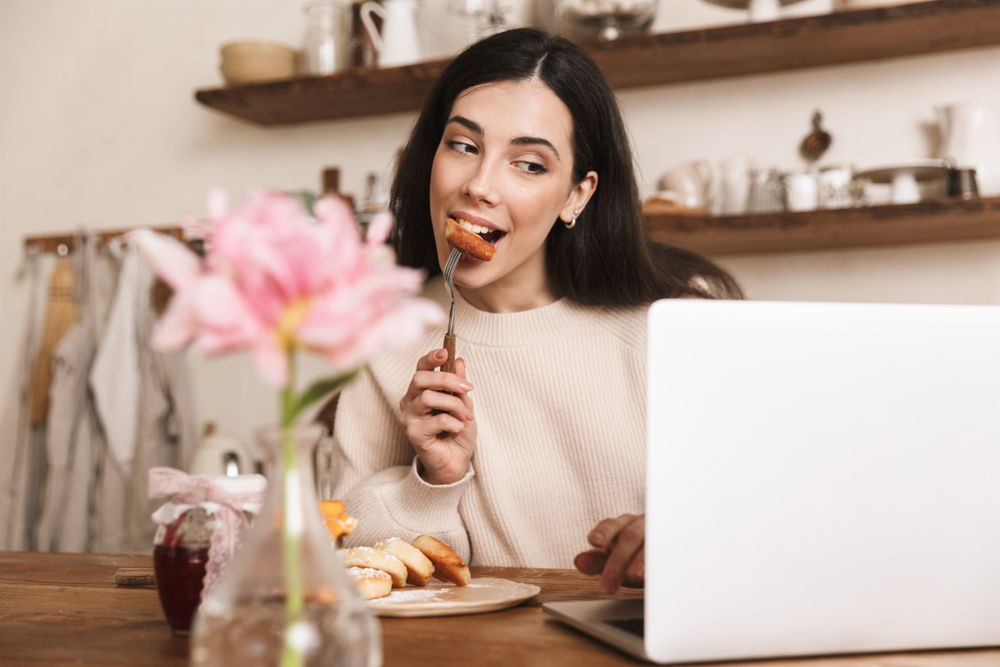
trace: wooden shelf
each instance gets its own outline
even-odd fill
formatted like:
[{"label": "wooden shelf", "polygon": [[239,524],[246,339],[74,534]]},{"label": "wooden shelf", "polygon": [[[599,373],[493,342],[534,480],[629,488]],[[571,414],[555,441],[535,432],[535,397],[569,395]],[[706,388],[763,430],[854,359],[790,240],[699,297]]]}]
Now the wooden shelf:
[{"label": "wooden shelf", "polygon": [[711,256],[820,250],[1000,238],[1000,197],[966,200],[939,200],[907,205],[886,205],[861,208],[773,214],[710,217],[646,214],[647,230],[652,238],[661,242],[690,249]]},{"label": "wooden shelf", "polygon": [[[873,60],[1000,44],[1000,0],[935,0],[915,4],[699,30],[635,36],[613,42],[584,44],[615,89],[660,85]],[[419,109],[429,87],[448,61],[438,60],[400,68],[360,71],[237,87],[196,90],[195,98],[206,106],[266,126],[414,111]]]}]

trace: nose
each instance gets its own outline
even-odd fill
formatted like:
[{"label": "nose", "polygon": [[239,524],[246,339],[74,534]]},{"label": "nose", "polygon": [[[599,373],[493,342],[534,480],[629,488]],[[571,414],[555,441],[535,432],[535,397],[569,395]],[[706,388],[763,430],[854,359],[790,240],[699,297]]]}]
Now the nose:
[{"label": "nose", "polygon": [[495,167],[489,160],[483,159],[478,161],[474,170],[470,175],[463,188],[464,194],[477,203],[481,203],[490,206],[497,205],[499,197],[495,181]]}]

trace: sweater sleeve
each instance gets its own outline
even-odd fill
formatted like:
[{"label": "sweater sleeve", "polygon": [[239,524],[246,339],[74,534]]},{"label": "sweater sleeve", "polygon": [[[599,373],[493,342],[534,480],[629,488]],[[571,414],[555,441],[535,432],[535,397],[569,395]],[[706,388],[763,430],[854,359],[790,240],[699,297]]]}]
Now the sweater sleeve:
[{"label": "sweater sleeve", "polygon": [[416,459],[411,445],[398,421],[398,409],[393,407],[367,367],[344,391],[338,405],[334,424],[334,454],[333,459],[334,497],[344,500],[347,512],[358,520],[358,531],[346,541],[347,546],[370,545],[381,538],[396,537],[410,542],[420,535],[431,535],[450,545],[469,563],[471,556],[470,540],[459,512],[459,503],[474,474],[472,467],[462,480],[449,485],[430,485],[417,475]]}]

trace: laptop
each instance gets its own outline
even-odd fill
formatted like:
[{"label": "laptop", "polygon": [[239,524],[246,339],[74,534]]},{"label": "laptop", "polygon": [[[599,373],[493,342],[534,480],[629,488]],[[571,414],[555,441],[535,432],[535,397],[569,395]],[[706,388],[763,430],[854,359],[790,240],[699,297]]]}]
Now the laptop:
[{"label": "laptop", "polygon": [[644,600],[548,603],[544,611],[631,654],[661,664],[1000,645],[1000,308],[983,306],[906,305],[671,300],[654,303],[648,314],[646,581]]}]

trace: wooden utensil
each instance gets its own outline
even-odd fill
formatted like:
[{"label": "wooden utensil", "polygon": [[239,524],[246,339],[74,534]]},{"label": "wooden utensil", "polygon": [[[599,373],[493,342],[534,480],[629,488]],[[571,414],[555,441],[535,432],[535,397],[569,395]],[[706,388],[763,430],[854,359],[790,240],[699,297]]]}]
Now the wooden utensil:
[{"label": "wooden utensil", "polygon": [[131,586],[156,585],[155,573],[153,568],[119,568],[115,574],[115,583],[120,586]]}]

